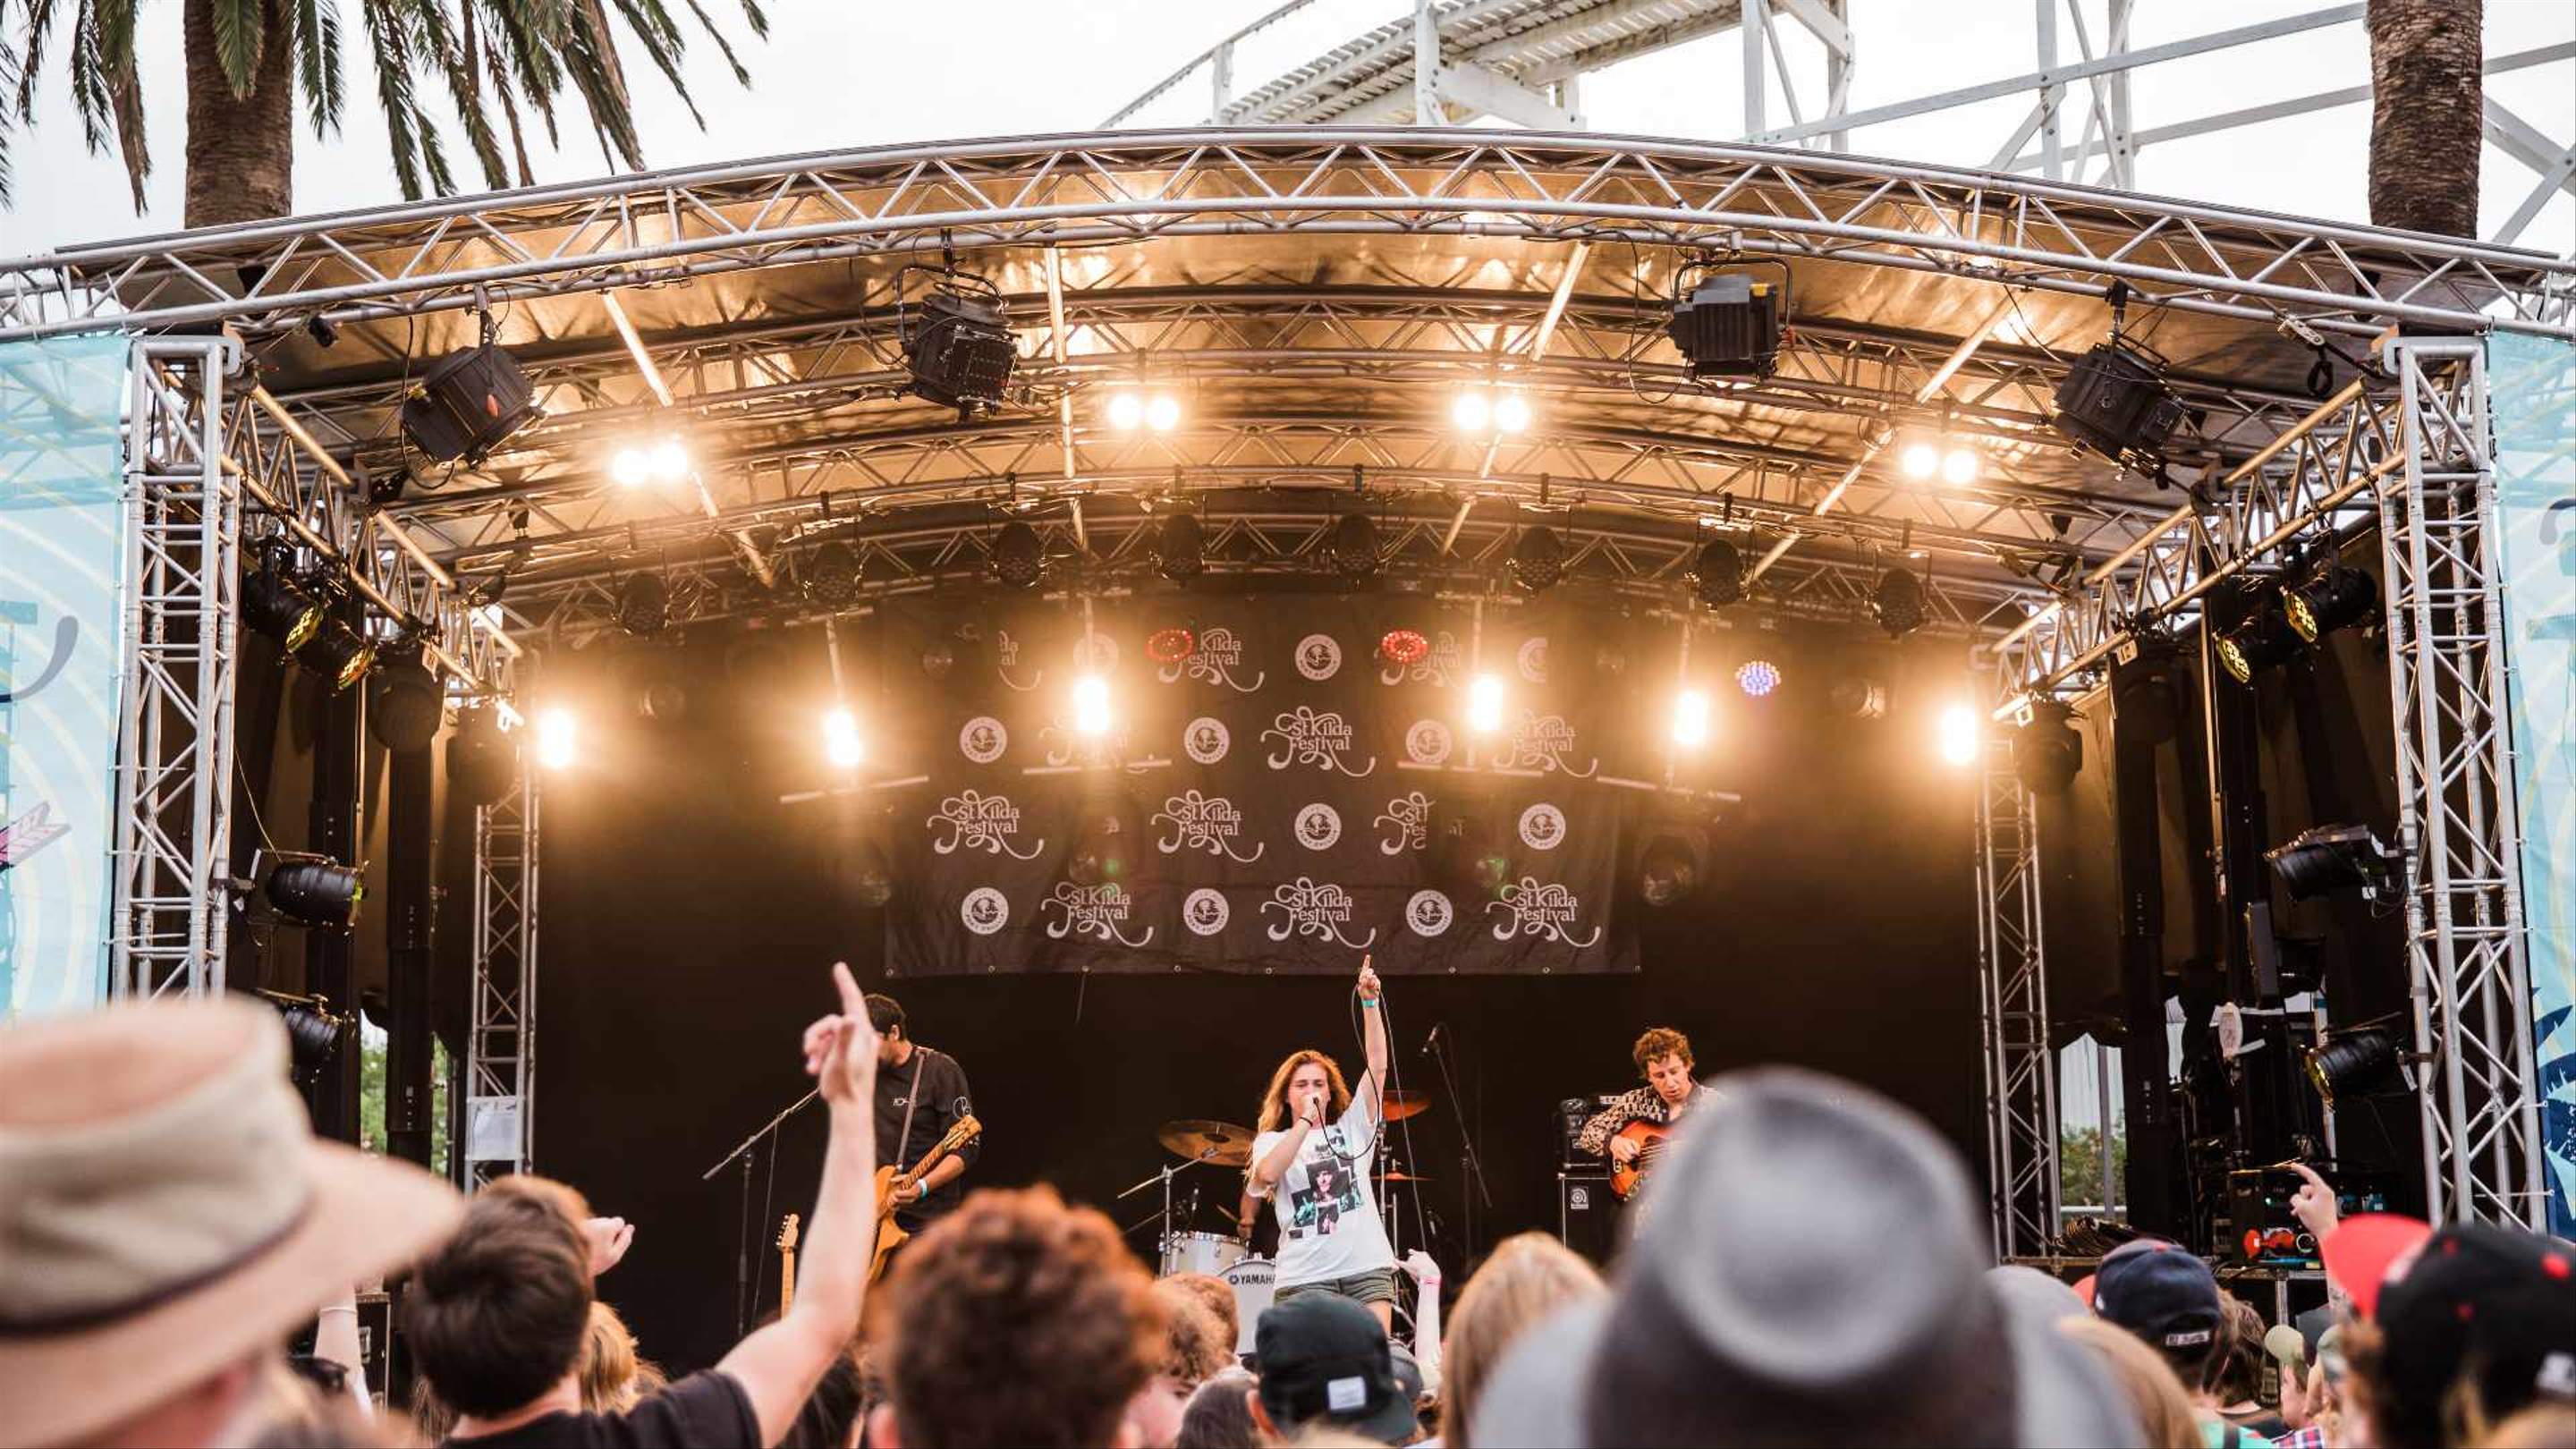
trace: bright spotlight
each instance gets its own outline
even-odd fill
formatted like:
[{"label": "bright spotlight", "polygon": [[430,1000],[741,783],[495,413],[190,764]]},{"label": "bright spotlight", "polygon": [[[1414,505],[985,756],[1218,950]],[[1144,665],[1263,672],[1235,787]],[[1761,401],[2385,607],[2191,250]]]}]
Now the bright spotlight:
[{"label": "bright spotlight", "polygon": [[1710,704],[1706,694],[1696,689],[1683,689],[1675,697],[1672,727],[1672,739],[1677,746],[1696,747],[1706,742],[1709,732]]},{"label": "bright spotlight", "polygon": [[1145,423],[1155,432],[1166,433],[1172,431],[1180,420],[1181,412],[1178,400],[1167,394],[1157,394],[1145,405],[1144,416]]},{"label": "bright spotlight", "polygon": [[1469,391],[1460,393],[1453,403],[1452,418],[1454,425],[1462,432],[1477,433],[1487,431],[1493,422],[1493,401],[1482,391]]},{"label": "bright spotlight", "polygon": [[1736,672],[1735,678],[1739,688],[1750,698],[1762,698],[1768,696],[1778,688],[1782,680],[1782,673],[1776,664],[1766,660],[1757,659],[1745,662]]},{"label": "bright spotlight", "polygon": [[652,468],[651,460],[644,450],[630,447],[619,449],[612,460],[611,472],[614,482],[624,488],[640,487],[650,480]]},{"label": "bright spotlight", "polygon": [[1075,680],[1072,693],[1075,729],[1084,735],[1099,736],[1107,733],[1111,725],[1110,693],[1107,682],[1099,676],[1086,674]]},{"label": "bright spotlight", "polygon": [[575,758],[578,741],[578,721],[570,710],[558,707],[541,710],[536,715],[535,723],[538,763],[546,769],[561,769],[570,765]]},{"label": "bright spotlight", "polygon": [[676,482],[685,478],[690,470],[690,458],[684,446],[675,438],[665,438],[653,448],[650,455],[650,467],[653,478],[662,482]]},{"label": "bright spotlight", "polygon": [[836,708],[827,712],[824,718],[824,728],[827,758],[833,766],[845,768],[854,767],[862,762],[865,752],[854,715],[847,709]]},{"label": "bright spotlight", "polygon": [[1900,469],[1905,477],[1918,481],[1931,479],[1942,467],[1941,451],[1930,442],[1918,440],[1905,445],[1900,454]]},{"label": "bright spotlight", "polygon": [[1491,674],[1479,674],[1470,681],[1468,700],[1468,722],[1471,729],[1479,733],[1489,733],[1497,730],[1502,726],[1504,707],[1504,684],[1498,676]]},{"label": "bright spotlight", "polygon": [[1980,724],[1974,711],[1965,705],[1953,705],[1943,711],[1939,719],[1938,739],[1942,760],[1954,766],[1965,766],[1974,762],[1977,757],[1980,743]]},{"label": "bright spotlight", "polygon": [[1531,409],[1526,399],[1514,394],[1505,394],[1495,401],[1492,407],[1493,424],[1498,431],[1507,434],[1523,433],[1531,423]]},{"label": "bright spotlight", "polygon": [[1132,392],[1119,392],[1110,397],[1106,410],[1107,419],[1113,428],[1122,431],[1133,431],[1143,423],[1145,412],[1144,400],[1137,394]]},{"label": "bright spotlight", "polygon": [[1952,485],[1966,485],[1976,481],[1981,472],[1981,460],[1977,451],[1966,447],[1952,447],[1942,457],[1940,467],[1942,481]]}]

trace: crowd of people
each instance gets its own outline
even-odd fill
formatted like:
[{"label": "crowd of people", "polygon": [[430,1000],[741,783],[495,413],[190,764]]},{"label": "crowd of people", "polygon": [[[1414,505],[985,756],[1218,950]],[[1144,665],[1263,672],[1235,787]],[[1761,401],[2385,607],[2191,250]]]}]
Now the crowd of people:
[{"label": "crowd of people", "polygon": [[[273,1013],[242,1001],[134,1005],[0,1032],[0,1445],[451,1444],[466,1446],[1063,1446],[1887,1444],[2112,1445],[2181,1449],[2282,1444],[2388,1449],[2576,1444],[2576,1248],[2501,1226],[2337,1217],[2321,1182],[2297,1206],[2322,1244],[2337,1310],[2315,1334],[2265,1324],[2190,1251],[2148,1239],[2119,1248],[2081,1285],[1988,1261],[1980,1202],[1955,1154],[1914,1115],[1851,1084],[1783,1067],[1736,1073],[1687,1114],[1611,1276],[1539,1233],[1498,1244],[1441,1313],[1438,1267],[1415,1254],[1412,1332],[1396,1324],[1394,1286],[1334,1256],[1256,1319],[1246,1356],[1232,1290],[1215,1278],[1154,1278],[1105,1216],[1042,1187],[976,1189],[919,1235],[874,1285],[877,1029],[848,971],[834,968],[837,1008],[806,1028],[801,1051],[829,1115],[829,1144],[791,1305],[705,1370],[667,1379],[602,1296],[635,1231],[555,1181],[512,1177],[464,1198],[425,1172],[313,1139]],[[1326,1064],[1283,1068],[1256,1187],[1312,1187],[1307,1136],[1365,1127]],[[353,1285],[402,1272],[403,1328],[419,1383],[401,1409],[374,1405],[358,1375]],[[315,1330],[312,1355],[285,1351],[301,1328]]]}]

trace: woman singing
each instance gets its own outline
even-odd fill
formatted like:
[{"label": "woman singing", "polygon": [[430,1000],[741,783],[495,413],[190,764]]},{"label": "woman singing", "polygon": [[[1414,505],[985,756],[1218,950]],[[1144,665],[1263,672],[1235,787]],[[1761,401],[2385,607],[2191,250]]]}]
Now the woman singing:
[{"label": "woman singing", "polygon": [[1354,1097],[1333,1058],[1312,1049],[1295,1052],[1280,1064],[1266,1088],[1252,1154],[1249,1193],[1273,1199],[1280,1231],[1275,1278],[1278,1302],[1308,1291],[1338,1294],[1367,1306],[1384,1326],[1391,1324],[1395,1295],[1395,1260],[1376,1202],[1368,1163],[1383,1124],[1382,1091],[1389,1057],[1380,981],[1364,955],[1356,987],[1362,1011],[1367,1068]]}]

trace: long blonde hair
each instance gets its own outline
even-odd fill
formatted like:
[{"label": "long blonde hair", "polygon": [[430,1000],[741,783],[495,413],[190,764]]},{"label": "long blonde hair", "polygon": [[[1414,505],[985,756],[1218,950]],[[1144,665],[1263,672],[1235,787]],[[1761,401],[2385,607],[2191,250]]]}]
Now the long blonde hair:
[{"label": "long blonde hair", "polygon": [[2059,1332],[2092,1350],[2105,1364],[2130,1405],[2149,1449],[2200,1449],[2204,1442],[2189,1392],[2161,1354],[2124,1329],[2100,1318],[2070,1317],[2056,1324]]},{"label": "long blonde hair", "polygon": [[1558,1308],[1600,1296],[1607,1290],[1593,1265],[1547,1234],[1526,1231],[1502,1242],[1462,1289],[1444,1335],[1441,1358],[1443,1443],[1463,1448],[1469,1444],[1470,1423],[1481,1388],[1521,1334]]},{"label": "long blonde hair", "polygon": [[1259,1113],[1257,1131],[1266,1133],[1283,1129],[1288,1121],[1286,1094],[1289,1082],[1298,1068],[1309,1063],[1321,1064],[1327,1076],[1330,1101],[1329,1118],[1337,1118],[1349,1107],[1350,1093],[1340,1068],[1333,1058],[1319,1051],[1308,1049],[1292,1053],[1279,1064],[1266,1088]]}]

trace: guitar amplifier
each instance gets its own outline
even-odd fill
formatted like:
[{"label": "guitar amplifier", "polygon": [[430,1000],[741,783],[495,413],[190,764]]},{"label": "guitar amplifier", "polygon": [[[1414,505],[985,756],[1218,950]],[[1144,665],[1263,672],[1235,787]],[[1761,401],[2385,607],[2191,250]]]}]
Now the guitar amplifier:
[{"label": "guitar amplifier", "polygon": [[1574,1097],[1562,1099],[1551,1113],[1551,1127],[1558,1145],[1558,1165],[1565,1170],[1579,1173],[1602,1170],[1604,1166],[1603,1158],[1577,1150],[1575,1143],[1583,1126],[1591,1117],[1613,1105],[1619,1100],[1618,1094],[1606,1094],[1595,1097]]},{"label": "guitar amplifier", "polygon": [[1559,1171],[1560,1240],[1570,1249],[1599,1265],[1607,1265],[1616,1251],[1621,1206],[1611,1189],[1607,1171]]}]

